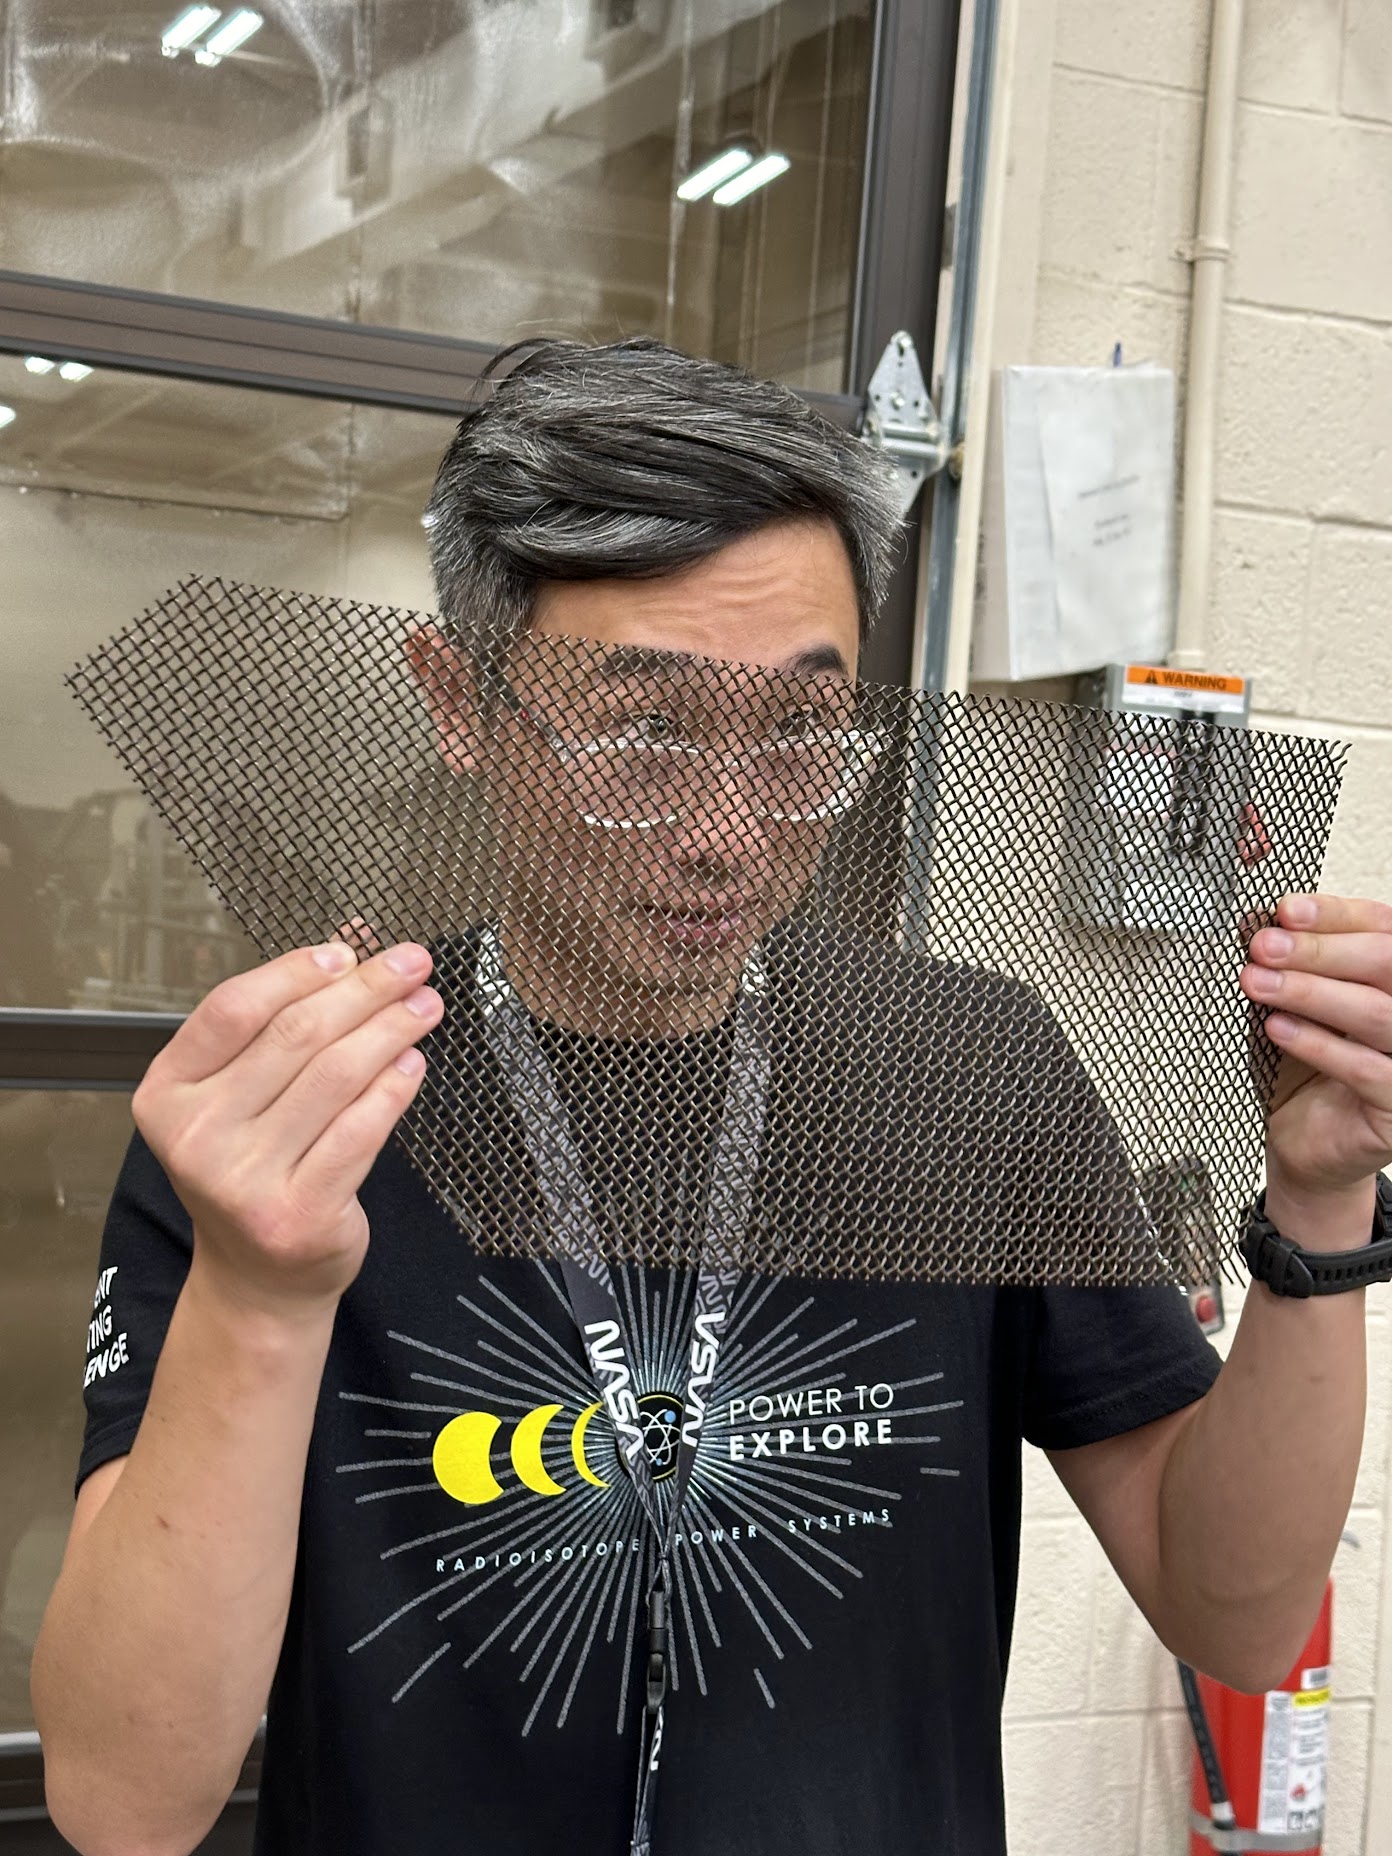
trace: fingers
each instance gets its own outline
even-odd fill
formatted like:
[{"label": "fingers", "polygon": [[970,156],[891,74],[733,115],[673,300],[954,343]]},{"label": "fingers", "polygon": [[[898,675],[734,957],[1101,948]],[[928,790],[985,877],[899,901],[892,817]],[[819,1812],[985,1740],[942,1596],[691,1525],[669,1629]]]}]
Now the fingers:
[{"label": "fingers", "polygon": [[1392,933],[1392,905],[1369,899],[1353,899],[1319,894],[1313,895],[1288,895],[1278,904],[1277,917],[1282,927],[1294,930],[1315,930],[1327,934],[1367,933],[1382,934]]},{"label": "fingers", "polygon": [[[374,1011],[354,1028],[345,1031],[315,1052],[259,1118],[256,1132],[260,1147],[277,1167],[292,1169],[322,1136],[380,1078],[407,1075],[416,1083],[425,1059],[412,1049],[416,1042],[436,1027],[443,1015],[443,1001],[433,988],[420,987]],[[391,1069],[403,1056],[408,1061],[405,1072]]]},{"label": "fingers", "polygon": [[1392,995],[1377,987],[1346,980],[1330,979],[1299,971],[1278,971],[1251,965],[1242,972],[1242,988],[1250,1000],[1315,1023],[1383,1052],[1392,1051]]},{"label": "fingers", "polygon": [[1392,994],[1392,933],[1352,929],[1338,932],[1293,932],[1283,928],[1265,927],[1253,936],[1248,951],[1250,959],[1265,968],[1286,973],[1301,971],[1336,980],[1345,980],[1379,988]]},{"label": "fingers", "polygon": [[328,1204],[345,1201],[359,1190],[371,1166],[395,1126],[416,1095],[427,1068],[424,1054],[410,1047],[378,1073],[361,1093],[327,1125],[292,1170],[291,1185],[303,1202]]},{"label": "fingers", "polygon": [[221,983],[207,995],[152,1064],[150,1073],[165,1083],[197,1083],[220,1071],[254,1043],[280,1011],[330,987],[356,964],[351,950],[337,941],[319,947],[296,950]]},{"label": "fingers", "polygon": [[427,949],[408,941],[358,964],[349,956],[349,969],[336,984],[286,1003],[228,1068],[228,1089],[234,1094],[239,1114],[248,1118],[263,1115],[306,1073],[326,1092],[326,1110],[320,1127],[366,1085],[375,1071],[439,1019],[439,1000],[432,992],[417,1002],[429,1008],[423,1015],[393,1009],[393,1033],[380,1041],[380,1058],[364,1072],[360,1059],[355,1063],[333,1057],[333,1047],[377,1015],[419,993],[432,968]]},{"label": "fingers", "polygon": [[1265,1029],[1274,1044],[1309,1067],[1345,1085],[1377,1112],[1392,1114],[1392,1057],[1322,1026],[1280,1013],[1269,1016]]}]

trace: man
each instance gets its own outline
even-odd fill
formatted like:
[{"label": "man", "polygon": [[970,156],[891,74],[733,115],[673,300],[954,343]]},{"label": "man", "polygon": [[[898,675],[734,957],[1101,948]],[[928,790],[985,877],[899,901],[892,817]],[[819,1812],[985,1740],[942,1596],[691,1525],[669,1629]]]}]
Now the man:
[{"label": "man", "polygon": [[[542,344],[459,429],[428,512],[444,630],[417,638],[412,661],[449,765],[482,773],[505,816],[501,902],[480,929],[435,951],[402,945],[355,964],[339,945],[297,951],[218,987],[149,1070],[106,1235],[101,1286],[130,1358],[93,1387],[73,1535],[34,1660],[54,1819],[85,1856],[190,1851],[221,1808],[270,1695],[258,1849],[300,1855],[629,1849],[650,1657],[670,1676],[655,1844],[666,1855],[1004,1850],[998,1719],[1015,1597],[1021,1436],[1042,1444],[1139,1605],[1174,1652],[1243,1687],[1279,1680],[1312,1622],[1354,1484],[1364,1403],[1362,1295],[1295,1302],[1254,1287],[1222,1374],[1174,1291],[979,1290],[767,1279],[739,1284],[711,1385],[697,1387],[690,1276],[616,1269],[612,1378],[596,1389],[563,1267],[480,1256],[445,1217],[387,1137],[422,1083],[420,1042],[449,1012],[494,1059],[493,1104],[439,1089],[434,1113],[478,1130],[478,1176],[460,1187],[482,1221],[520,1184],[542,1221],[598,1224],[616,1249],[634,1222],[712,1217],[751,962],[778,972],[780,927],[821,854],[816,805],[761,802],[754,771],[782,723],[765,698],[773,686],[844,702],[885,578],[894,509],[876,459],[779,389],[642,342],[601,349]],[[1377,904],[1291,897],[1254,943],[1242,983],[1287,1059],[1269,1133],[1267,1216],[1311,1251],[1365,1245],[1374,1224],[1374,1174],[1392,1155],[1392,912]],[[618,1077],[617,1100],[690,1101],[645,1205],[624,1205],[613,1161],[624,1132],[584,1126],[584,1106]],[[940,1049],[944,1088],[959,1067],[1027,1123],[1018,1192],[1054,1194],[1076,1155],[1010,1063]],[[644,1616],[659,1565],[640,1497],[675,1471],[698,1395],[705,1411],[668,1575],[667,1656]],[[629,748],[674,738],[684,753],[673,779],[655,808]],[[756,714],[720,678],[729,663],[767,667]],[[618,1460],[627,1428],[647,1439],[646,1471]],[[500,1158],[486,1132],[510,1113],[515,1138]],[[575,713],[593,699],[619,706],[603,724]],[[769,1168],[787,1163],[785,1137],[771,1125]],[[673,704],[705,718],[669,732]]]}]

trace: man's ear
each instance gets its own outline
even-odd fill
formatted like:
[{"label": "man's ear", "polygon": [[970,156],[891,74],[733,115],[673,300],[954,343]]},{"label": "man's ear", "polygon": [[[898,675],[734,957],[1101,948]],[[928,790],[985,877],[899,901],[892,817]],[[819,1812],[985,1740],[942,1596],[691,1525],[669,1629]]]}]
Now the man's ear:
[{"label": "man's ear", "polygon": [[409,635],[403,648],[412,675],[435,724],[441,756],[451,771],[462,774],[479,770],[479,711],[476,674],[472,661],[432,627],[420,626]]}]

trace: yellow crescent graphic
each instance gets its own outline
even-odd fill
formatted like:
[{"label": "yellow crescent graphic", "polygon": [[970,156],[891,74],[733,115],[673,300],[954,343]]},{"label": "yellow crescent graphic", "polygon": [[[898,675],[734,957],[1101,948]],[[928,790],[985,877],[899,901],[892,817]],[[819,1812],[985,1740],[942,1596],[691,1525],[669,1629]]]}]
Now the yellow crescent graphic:
[{"label": "yellow crescent graphic", "polygon": [[573,1459],[578,1473],[588,1482],[602,1490],[610,1485],[593,1472],[586,1458],[584,1443],[586,1429],[590,1420],[600,1408],[600,1402],[596,1401],[582,1411],[573,1427],[571,1441]]},{"label": "yellow crescent graphic", "polygon": [[490,1450],[501,1421],[496,1415],[474,1410],[455,1417],[439,1432],[433,1447],[432,1464],[437,1481],[447,1494],[459,1502],[472,1505],[483,1505],[496,1499],[504,1492],[491,1469]]},{"label": "yellow crescent graphic", "polygon": [[565,1493],[565,1488],[554,1480],[544,1466],[541,1455],[541,1446],[544,1433],[549,1423],[562,1409],[561,1404],[542,1405],[526,1413],[515,1427],[510,1447],[513,1467],[524,1486],[543,1496],[558,1496]]}]

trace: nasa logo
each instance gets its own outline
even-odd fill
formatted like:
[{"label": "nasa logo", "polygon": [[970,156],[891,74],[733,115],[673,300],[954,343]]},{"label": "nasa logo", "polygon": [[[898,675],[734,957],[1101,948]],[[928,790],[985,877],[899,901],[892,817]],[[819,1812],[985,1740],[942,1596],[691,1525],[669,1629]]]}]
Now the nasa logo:
[{"label": "nasa logo", "polygon": [[728,1312],[723,1306],[696,1316],[692,1341],[689,1386],[688,1390],[689,1406],[682,1427],[682,1441],[689,1447],[696,1447],[705,1416],[706,1394],[713,1380],[720,1346],[721,1334]]},{"label": "nasa logo", "polygon": [[639,1420],[638,1402],[632,1388],[631,1375],[624,1356],[621,1333],[618,1323],[610,1319],[586,1324],[584,1335],[592,1369],[601,1386],[603,1400],[618,1438],[620,1453],[631,1465],[645,1445]]}]

